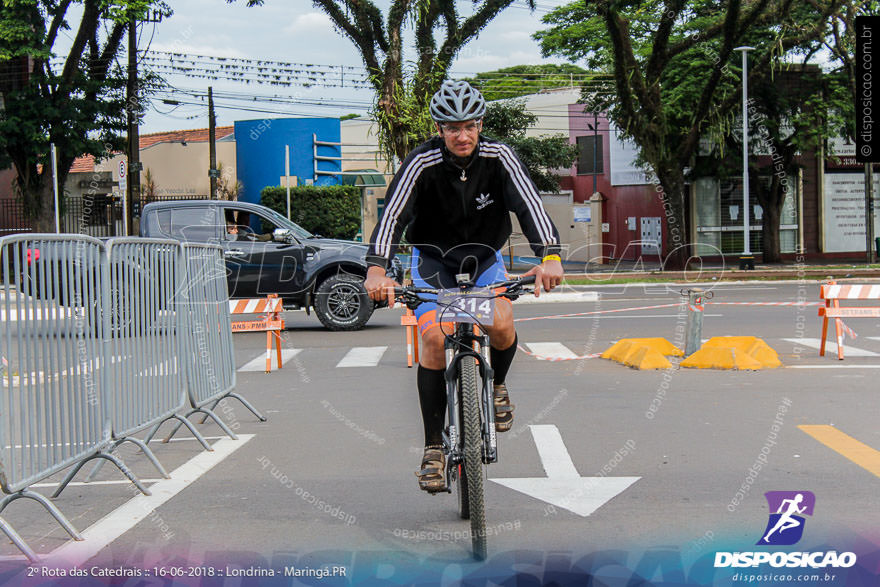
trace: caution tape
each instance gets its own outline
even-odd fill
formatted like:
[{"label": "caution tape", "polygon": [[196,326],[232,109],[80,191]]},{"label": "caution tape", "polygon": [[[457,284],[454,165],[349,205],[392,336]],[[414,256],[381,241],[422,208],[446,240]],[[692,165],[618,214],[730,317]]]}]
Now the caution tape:
[{"label": "caution tape", "polygon": [[[549,319],[573,317],[602,314],[676,307],[680,307],[683,303],[676,303],[628,308],[605,310],[600,310],[585,312],[515,319],[514,322],[520,322]],[[760,306],[803,306],[807,307],[822,306],[823,302],[704,302],[704,305]],[[694,311],[703,311],[704,306],[698,306],[695,308],[691,306]]]},{"label": "caution tape", "polygon": [[841,327],[844,335],[844,340],[847,335],[854,339],[858,337],[857,333],[845,324],[842,320],[838,318],[837,320]]},{"label": "caution tape", "polygon": [[821,302],[706,302],[706,304],[719,305],[750,306],[820,306],[825,305]]},{"label": "caution tape", "polygon": [[594,353],[581,356],[569,357],[551,357],[543,356],[530,352],[521,345],[517,345],[519,350],[526,354],[539,360],[551,361],[552,362],[575,360],[582,360],[596,358],[600,357],[602,353]]},{"label": "caution tape", "polygon": [[[676,307],[680,307],[687,302],[668,304],[593,311],[585,312],[514,319],[514,322],[522,322],[549,319],[553,319],[615,313]],[[761,306],[822,306],[823,302],[706,302],[702,305],[695,306],[687,304],[692,311],[699,312],[704,311],[704,305]],[[518,345],[518,349],[528,355],[540,360],[553,361],[579,360],[590,359],[600,357],[602,353],[596,353],[574,357],[546,357],[535,354]],[[846,333],[855,339],[856,333],[840,321]]]},{"label": "caution tape", "polygon": [[515,319],[514,322],[521,322],[557,318],[573,317],[589,315],[600,314],[623,312],[674,307],[680,307],[681,303],[672,303],[674,304],[669,304],[649,306],[608,310],[601,310],[586,312],[566,314]]}]

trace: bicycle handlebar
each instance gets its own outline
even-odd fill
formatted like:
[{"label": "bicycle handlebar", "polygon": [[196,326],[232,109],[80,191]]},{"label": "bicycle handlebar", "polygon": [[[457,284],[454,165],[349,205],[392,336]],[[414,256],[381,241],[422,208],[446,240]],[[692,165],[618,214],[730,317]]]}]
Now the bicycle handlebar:
[{"label": "bicycle handlebar", "polygon": [[[499,293],[496,297],[511,297],[515,300],[522,292],[522,287],[526,285],[533,285],[535,282],[535,275],[527,275],[527,276],[489,284],[481,287],[492,290],[501,287],[505,288],[504,292]],[[394,297],[396,301],[406,304],[412,302],[416,302],[420,303],[427,300],[420,298],[418,294],[428,294],[437,295],[442,290],[437,288],[405,286],[405,287],[394,287]]]},{"label": "bicycle handlebar", "polygon": [[[536,280],[536,275],[530,275],[525,277],[489,284],[485,286],[479,286],[489,289],[506,288],[507,291],[497,295],[502,296],[511,290],[520,287],[534,284]],[[394,292],[395,298],[405,297],[409,295],[428,294],[437,294],[442,290],[438,288],[418,288],[410,286],[395,287]]]}]

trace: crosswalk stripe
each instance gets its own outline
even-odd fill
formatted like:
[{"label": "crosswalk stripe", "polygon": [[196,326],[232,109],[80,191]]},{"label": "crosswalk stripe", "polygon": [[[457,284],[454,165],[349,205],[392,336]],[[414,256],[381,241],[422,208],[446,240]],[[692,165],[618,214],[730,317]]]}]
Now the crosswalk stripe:
[{"label": "crosswalk stripe", "polygon": [[535,343],[526,343],[531,352],[538,355],[539,359],[575,359],[579,357],[563,344],[556,342],[537,342]]},{"label": "crosswalk stripe", "polygon": [[372,367],[378,364],[388,347],[386,346],[378,346],[374,347],[353,347],[348,352],[336,366],[337,368],[356,367]]},{"label": "crosswalk stripe", "polygon": [[[266,360],[265,353],[262,353],[238,369],[239,372],[248,371],[266,371]],[[282,364],[286,364],[291,359],[302,351],[302,349],[282,349]],[[272,361],[273,369],[276,365],[275,361],[276,359],[274,352],[272,354]]]},{"label": "crosswalk stripe", "polygon": [[[793,343],[797,345],[801,345],[816,349],[819,349],[821,345],[821,340],[817,338],[784,338],[783,340]],[[845,355],[853,357],[857,356],[866,357],[875,357],[880,356],[880,354],[870,351],[853,347],[845,343]],[[826,343],[826,355],[831,354],[836,356],[837,350],[837,344],[830,341]]]},{"label": "crosswalk stripe", "polygon": [[880,341],[880,337],[864,337],[870,340]]}]

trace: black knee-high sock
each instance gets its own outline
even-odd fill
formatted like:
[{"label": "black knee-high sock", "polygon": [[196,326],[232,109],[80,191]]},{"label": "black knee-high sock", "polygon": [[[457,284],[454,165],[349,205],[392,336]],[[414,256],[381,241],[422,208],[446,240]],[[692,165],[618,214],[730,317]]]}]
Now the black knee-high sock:
[{"label": "black knee-high sock", "polygon": [[515,334],[514,342],[506,349],[502,350],[498,350],[490,346],[490,358],[494,372],[494,385],[505,383],[505,379],[510,367],[517,349],[518,336]]},{"label": "black knee-high sock", "polygon": [[425,368],[419,364],[417,378],[417,382],[425,436],[425,446],[433,445],[437,446],[442,444],[442,432],[445,420],[447,405],[446,388],[443,369],[435,370]]}]

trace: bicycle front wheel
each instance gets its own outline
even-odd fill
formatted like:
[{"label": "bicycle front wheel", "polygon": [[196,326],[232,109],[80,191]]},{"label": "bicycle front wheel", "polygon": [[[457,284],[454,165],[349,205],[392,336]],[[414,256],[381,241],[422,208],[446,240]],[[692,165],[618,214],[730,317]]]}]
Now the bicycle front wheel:
[{"label": "bicycle front wheel", "polygon": [[481,417],[479,398],[479,391],[476,362],[472,356],[466,356],[459,362],[459,383],[462,417],[462,434],[464,459],[461,485],[467,488],[466,495],[461,491],[462,505],[461,509],[462,517],[465,517],[464,504],[465,500],[470,521],[473,554],[477,560],[484,560],[487,555],[486,530],[483,483]]}]

